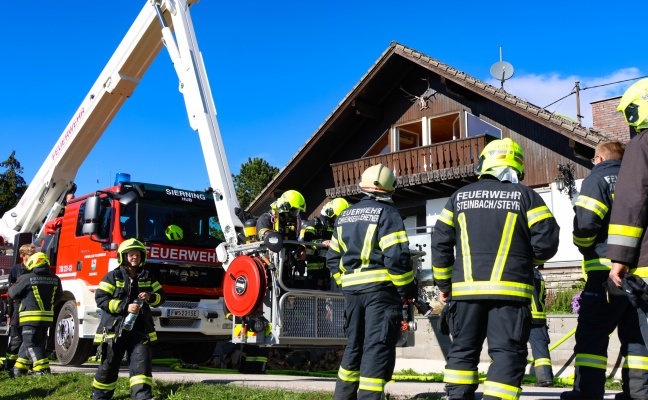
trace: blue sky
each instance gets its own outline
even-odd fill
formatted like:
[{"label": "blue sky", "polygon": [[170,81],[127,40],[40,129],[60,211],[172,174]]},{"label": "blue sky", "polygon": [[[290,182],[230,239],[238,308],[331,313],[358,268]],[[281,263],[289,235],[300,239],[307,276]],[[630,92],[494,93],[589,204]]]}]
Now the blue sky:
[{"label": "blue sky", "polygon": [[[394,40],[499,87],[489,74],[490,66],[499,60],[502,45],[504,59],[515,67],[515,75],[505,83],[505,90],[542,107],[570,93],[578,79],[582,88],[648,75],[648,57],[631,38],[637,34],[623,7],[600,1],[581,2],[547,1],[538,3],[465,1],[461,2],[414,1],[240,2],[202,0],[191,9],[194,26],[208,73],[231,171],[236,173],[248,157],[264,157],[272,166],[283,167]],[[3,80],[0,99],[0,159],[4,161],[13,149],[24,168],[23,176],[29,184],[142,7],[146,0],[107,2],[6,2],[0,32],[5,39],[0,70]],[[189,128],[184,105],[171,62],[164,48],[78,172],[78,195],[111,185],[117,172],[131,173],[133,180],[164,184],[186,189],[201,189],[209,185],[197,134]],[[581,91],[581,108],[585,126],[591,126],[591,110],[589,102],[622,94],[631,82]],[[573,95],[547,109],[575,118],[576,101]]]}]

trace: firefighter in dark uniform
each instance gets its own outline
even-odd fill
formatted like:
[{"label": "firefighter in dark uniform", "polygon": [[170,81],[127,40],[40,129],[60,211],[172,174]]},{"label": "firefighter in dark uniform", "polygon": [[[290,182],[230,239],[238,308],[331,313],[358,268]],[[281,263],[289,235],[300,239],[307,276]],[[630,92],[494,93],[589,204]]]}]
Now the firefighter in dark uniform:
[{"label": "firefighter in dark uniform", "polygon": [[544,266],[539,266],[534,269],[533,285],[534,289],[531,305],[532,324],[530,332],[529,342],[531,347],[534,364],[535,375],[537,379],[535,386],[540,387],[548,387],[553,386],[553,373],[549,348],[550,341],[546,317],[546,294],[544,277],[539,270]]},{"label": "firefighter in dark uniform", "polygon": [[333,231],[335,221],[342,211],[350,206],[348,202],[343,198],[334,198],[325,205],[322,209],[320,215],[304,222],[301,232],[301,241],[319,243],[325,246],[324,248],[315,246],[311,249],[314,254],[308,254],[306,259],[307,271],[307,276],[305,288],[309,289],[324,290],[331,290],[331,276],[330,272],[326,266],[326,258],[320,255],[320,250],[326,250],[329,246]]},{"label": "firefighter in dark uniform", "polygon": [[[259,239],[263,240],[265,235],[271,232],[278,232],[286,240],[297,240],[301,227],[301,221],[299,213],[306,210],[306,203],[302,194],[295,190],[288,190],[281,195],[271,207],[271,211],[262,214],[257,221],[256,228]],[[247,374],[261,374],[265,373],[270,348],[245,344],[242,350],[239,372]],[[305,261],[306,255],[304,250],[301,246],[290,251],[289,260],[284,265],[283,281],[292,286],[302,286],[305,273]]]},{"label": "firefighter in dark uniform", "polygon": [[62,296],[62,288],[60,278],[50,271],[49,259],[44,253],[38,252],[30,256],[25,265],[28,272],[22,275],[13,286],[9,287],[9,297],[20,301],[19,317],[23,341],[13,369],[14,377],[25,376],[32,368],[34,375],[50,374],[49,359],[45,349],[47,338],[47,332],[54,319],[54,307],[60,300]]},{"label": "firefighter in dark uniform", "polygon": [[[19,350],[22,343],[22,339],[21,328],[19,322],[19,310],[20,302],[10,298],[8,300],[7,316],[9,317],[8,325],[9,326],[7,351],[6,351],[4,368],[10,377],[13,377],[13,368],[18,356]],[[32,244],[24,244],[19,249],[19,254],[21,258],[21,262],[10,267],[9,278],[9,287],[13,286],[21,275],[27,272],[25,265],[30,256],[36,252],[36,247]]]},{"label": "firefighter in dark uniform", "polygon": [[385,384],[391,380],[396,358],[395,347],[399,338],[403,318],[402,307],[405,299],[417,298],[417,289],[411,263],[408,239],[400,212],[390,204],[394,189],[395,177],[392,171],[381,163],[368,168],[363,172],[359,185],[360,189],[366,196],[356,204],[342,211],[336,222],[327,257],[327,264],[336,282],[342,289],[345,299],[345,332],[348,340],[338,373],[334,395],[335,399],[383,399]]},{"label": "firefighter in dark uniform", "polygon": [[[161,305],[165,299],[165,293],[161,286],[152,276],[150,272],[142,267],[146,264],[147,251],[144,245],[136,239],[127,239],[118,247],[118,261],[119,267],[109,272],[104,276],[95,293],[96,306],[102,310],[101,319],[94,342],[100,346],[101,358],[92,386],[92,395],[95,400],[104,400],[111,399],[116,388],[120,364],[126,353],[130,363],[129,367],[131,398],[135,400],[153,399],[152,386],[152,358],[151,343],[157,340],[150,307]],[[131,330],[123,329],[124,319],[130,314],[139,314]],[[134,302],[139,298],[142,302],[141,306]]]},{"label": "firefighter in dark uniform", "polygon": [[607,255],[608,230],[616,183],[624,152],[624,145],[618,141],[601,142],[595,149],[594,166],[589,176],[583,180],[580,192],[574,204],[573,241],[583,256],[583,270],[586,283],[579,302],[579,314],[575,336],[576,344],[574,349],[575,359],[575,378],[573,390],[561,394],[561,399],[603,399],[605,388],[609,336],[613,332],[629,303],[625,296],[608,295],[606,289],[611,263]]},{"label": "firefighter in dark uniform", "polygon": [[[629,125],[635,128],[637,134],[627,144],[616,185],[615,196],[608,233],[607,256],[612,262],[609,278],[618,286],[622,286],[622,276],[629,272],[648,280],[648,236],[644,233],[648,226],[648,141],[648,79],[642,79],[631,86],[621,98],[617,111],[621,111]],[[639,327],[639,318],[647,318],[644,311],[629,308],[623,314],[618,325],[619,338],[626,361],[622,370],[623,386],[623,393],[617,395],[616,400],[637,399],[648,399],[648,348]]]},{"label": "firefighter in dark uniform", "polygon": [[[306,203],[302,194],[295,190],[288,190],[282,194],[272,206],[271,211],[263,214],[257,219],[257,231],[260,240],[263,240],[265,235],[269,232],[276,232],[280,234],[284,240],[299,240],[302,224],[300,213],[306,211]],[[306,268],[306,253],[304,247],[299,245],[286,245],[289,255],[284,265],[283,278],[284,282],[290,287],[303,288],[304,284]]]},{"label": "firefighter in dark uniform", "polygon": [[540,196],[533,190],[519,183],[523,179],[524,155],[522,148],[509,138],[491,141],[481,153],[478,165],[479,180],[460,189],[452,195],[437,220],[432,238],[433,277],[441,292],[440,299],[447,304],[447,320],[453,340],[449,351],[444,377],[448,399],[473,399],[479,383],[477,368],[484,339],[488,338],[489,354],[492,360],[484,386],[484,399],[517,399],[521,392],[520,384],[525,371],[528,341],[531,325],[530,305],[533,294],[533,266],[542,264],[556,253],[558,248],[559,227],[552,214]]}]

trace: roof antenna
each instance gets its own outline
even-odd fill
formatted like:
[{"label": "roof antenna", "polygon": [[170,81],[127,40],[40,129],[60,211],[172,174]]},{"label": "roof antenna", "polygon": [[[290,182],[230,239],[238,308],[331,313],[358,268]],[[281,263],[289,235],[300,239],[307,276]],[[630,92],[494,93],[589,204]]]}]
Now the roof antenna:
[{"label": "roof antenna", "polygon": [[501,89],[503,89],[504,81],[507,80],[513,76],[514,70],[513,66],[509,63],[502,60],[502,46],[500,46],[500,61],[492,65],[490,69],[490,73],[493,78],[499,80],[501,83]]}]

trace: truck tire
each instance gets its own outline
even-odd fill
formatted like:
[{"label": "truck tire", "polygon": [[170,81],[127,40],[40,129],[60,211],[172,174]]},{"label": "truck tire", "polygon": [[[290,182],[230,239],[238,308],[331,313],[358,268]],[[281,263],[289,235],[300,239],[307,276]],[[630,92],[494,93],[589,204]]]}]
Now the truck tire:
[{"label": "truck tire", "polygon": [[176,344],[174,350],[175,357],[181,359],[183,362],[191,364],[201,364],[210,360],[213,355],[217,345],[217,341],[210,341],[208,342],[185,342]]},{"label": "truck tire", "polygon": [[86,362],[92,353],[93,347],[93,341],[90,339],[84,339],[79,337],[79,321],[76,303],[74,300],[68,300],[62,307],[58,315],[55,328],[55,349],[59,362],[63,365],[80,365]]}]

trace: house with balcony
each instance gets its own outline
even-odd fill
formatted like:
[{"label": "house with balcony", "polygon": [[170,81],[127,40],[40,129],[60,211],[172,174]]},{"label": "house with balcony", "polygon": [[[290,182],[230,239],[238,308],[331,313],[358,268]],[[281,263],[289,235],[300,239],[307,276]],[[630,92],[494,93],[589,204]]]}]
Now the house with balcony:
[{"label": "house with balcony", "polygon": [[[571,174],[576,181],[589,175],[595,145],[612,137],[604,132],[585,128],[571,120],[550,112],[406,46],[392,42],[384,52],[275,178],[247,209],[255,216],[269,210],[271,204],[284,190],[297,189],[306,197],[307,207],[306,217],[317,215],[324,204],[334,197],[344,197],[352,203],[363,197],[357,186],[362,172],[371,165],[382,163],[392,169],[397,177],[397,187],[393,197],[395,205],[404,216],[408,234],[421,236],[420,244],[424,250],[437,217],[451,194],[461,187],[478,179],[475,170],[481,150],[491,140],[509,137],[521,145],[525,151],[525,177],[523,183],[537,190],[557,217],[561,226],[561,251],[547,266],[572,281],[571,271],[580,272],[580,255],[572,244],[571,225],[573,214],[569,193],[557,191],[555,182],[559,173],[558,166],[570,166]],[[428,256],[423,268],[432,266]]]}]

